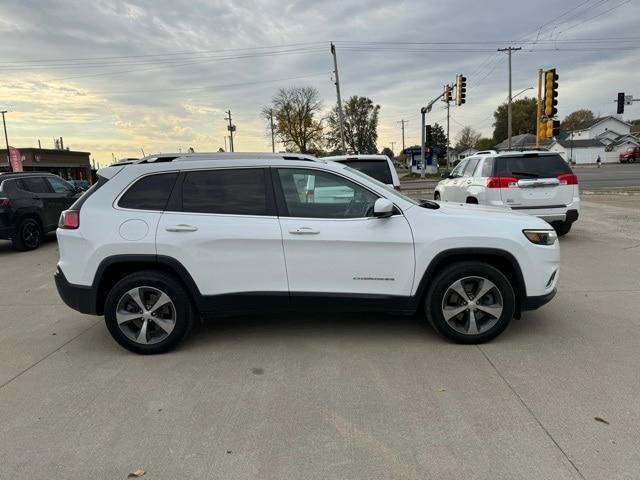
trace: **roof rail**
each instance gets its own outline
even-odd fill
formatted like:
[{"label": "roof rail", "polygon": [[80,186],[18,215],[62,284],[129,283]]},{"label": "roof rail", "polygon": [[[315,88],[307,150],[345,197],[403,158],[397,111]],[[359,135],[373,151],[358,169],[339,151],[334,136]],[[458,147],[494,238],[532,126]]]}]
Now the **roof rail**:
[{"label": "roof rail", "polygon": [[213,160],[248,159],[278,159],[308,161],[318,161],[319,159],[312,155],[296,153],[287,153],[241,152],[204,152],[202,153],[171,153],[150,155],[140,159],[125,160],[111,165],[112,166],[118,166],[134,164],[145,164],[180,161]]}]

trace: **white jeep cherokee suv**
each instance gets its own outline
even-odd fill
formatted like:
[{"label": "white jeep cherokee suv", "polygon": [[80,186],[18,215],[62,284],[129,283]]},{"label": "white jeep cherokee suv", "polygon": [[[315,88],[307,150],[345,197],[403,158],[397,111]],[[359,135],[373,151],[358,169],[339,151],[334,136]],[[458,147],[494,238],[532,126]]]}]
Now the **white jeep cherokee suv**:
[{"label": "white jeep cherokee suv", "polygon": [[[120,345],[139,354],[168,351],[187,335],[195,319],[231,314],[289,310],[316,311],[378,311],[410,315],[422,310],[438,332],[458,343],[476,343],[490,340],[504,330],[513,316],[547,303],[555,294],[560,257],[556,235],[546,222],[528,215],[508,214],[478,206],[416,202],[364,174],[339,163],[277,156],[257,158],[244,154],[217,160],[215,154],[155,158],[99,170],[99,182],[61,215],[58,236],[60,257],[55,278],[59,293],[66,304],[80,312],[105,316],[107,328]],[[315,195],[321,188],[341,195]]]},{"label": "white jeep cherokee suv", "polygon": [[559,235],[565,235],[569,232],[573,223],[578,219],[580,203],[578,181],[568,164],[556,153],[539,151],[498,153],[494,151],[484,151],[463,159],[435,188],[434,199],[462,203],[474,203],[507,208],[536,216],[550,223]]}]

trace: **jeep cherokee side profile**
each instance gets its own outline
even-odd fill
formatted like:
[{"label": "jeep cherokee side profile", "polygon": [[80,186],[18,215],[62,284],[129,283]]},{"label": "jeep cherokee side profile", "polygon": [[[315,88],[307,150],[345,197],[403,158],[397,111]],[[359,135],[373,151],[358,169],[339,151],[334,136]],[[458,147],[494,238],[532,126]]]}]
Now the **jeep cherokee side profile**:
[{"label": "jeep cherokee side profile", "polygon": [[[384,312],[410,315],[422,310],[437,332],[460,344],[486,342],[502,332],[514,316],[547,303],[555,294],[559,268],[559,248],[554,231],[540,218],[478,206],[416,202],[359,171],[335,162],[299,160],[277,156],[254,158],[244,153],[218,160],[213,153],[165,160],[108,167],[98,171],[99,182],[61,216],[58,233],[60,256],[55,277],[58,290],[65,303],[80,312],[105,316],[106,326],[116,341],[129,350],[144,354],[164,352],[178,344],[187,334],[195,319],[224,315],[289,310]],[[314,195],[322,189],[340,195]]]}]

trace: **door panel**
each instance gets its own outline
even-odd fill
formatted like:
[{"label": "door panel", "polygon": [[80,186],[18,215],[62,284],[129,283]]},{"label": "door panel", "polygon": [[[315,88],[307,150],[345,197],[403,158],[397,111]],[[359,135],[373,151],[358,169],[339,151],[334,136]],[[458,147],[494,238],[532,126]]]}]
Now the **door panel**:
[{"label": "door panel", "polygon": [[[276,187],[284,214],[280,219],[290,292],[293,296],[306,293],[347,295],[351,294],[376,295],[410,295],[413,281],[414,265],[414,250],[412,233],[406,219],[400,214],[387,218],[373,218],[373,205],[379,196],[346,178],[324,171],[300,169],[280,169],[275,177]],[[340,195],[328,195],[329,192],[340,192]],[[309,192],[309,185],[313,185],[313,191]]]}]

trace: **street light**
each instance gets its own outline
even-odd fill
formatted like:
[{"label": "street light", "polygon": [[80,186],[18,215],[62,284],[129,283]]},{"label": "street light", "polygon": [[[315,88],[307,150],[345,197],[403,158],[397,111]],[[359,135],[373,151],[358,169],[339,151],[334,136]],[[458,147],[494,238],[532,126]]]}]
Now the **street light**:
[{"label": "street light", "polygon": [[512,100],[518,96],[526,91],[535,89],[533,88],[535,87],[528,87],[517,93],[516,95],[512,96]]}]

